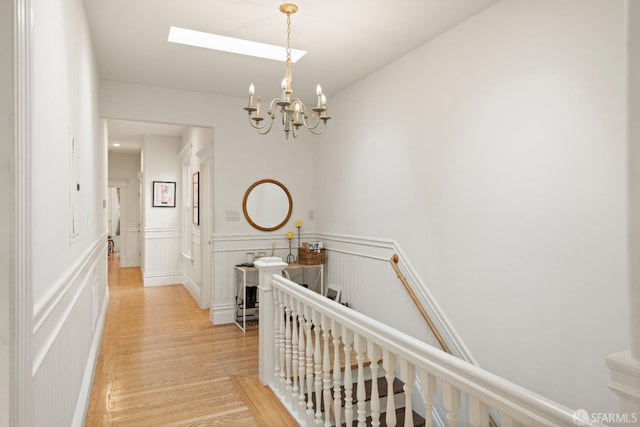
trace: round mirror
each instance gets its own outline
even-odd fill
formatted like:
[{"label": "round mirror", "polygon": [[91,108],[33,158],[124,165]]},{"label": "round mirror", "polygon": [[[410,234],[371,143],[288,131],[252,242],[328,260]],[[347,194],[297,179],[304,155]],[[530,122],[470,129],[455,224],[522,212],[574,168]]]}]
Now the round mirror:
[{"label": "round mirror", "polygon": [[290,218],[292,211],[292,199],[290,193],[284,185],[277,181],[270,179],[263,179],[252,184],[245,193],[243,201],[243,210],[245,217],[250,224],[255,228],[262,231],[274,231],[284,226]]}]

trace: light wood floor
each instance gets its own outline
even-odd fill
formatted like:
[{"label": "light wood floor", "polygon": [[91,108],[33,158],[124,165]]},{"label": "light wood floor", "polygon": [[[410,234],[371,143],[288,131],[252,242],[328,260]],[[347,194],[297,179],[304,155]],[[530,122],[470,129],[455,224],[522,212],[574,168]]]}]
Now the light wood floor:
[{"label": "light wood floor", "polygon": [[212,326],[208,319],[209,311],[199,309],[189,293],[181,285],[143,288],[139,268],[120,269],[115,255],[109,255],[109,281],[110,303],[86,421],[88,426],[297,426],[296,422],[281,405],[273,393],[258,380],[258,331],[249,331],[245,335],[234,325]]}]

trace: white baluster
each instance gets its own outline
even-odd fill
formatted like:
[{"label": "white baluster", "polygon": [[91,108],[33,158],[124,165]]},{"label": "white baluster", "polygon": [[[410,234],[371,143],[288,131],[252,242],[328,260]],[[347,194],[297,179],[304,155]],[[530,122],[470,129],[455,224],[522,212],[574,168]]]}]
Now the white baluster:
[{"label": "white baluster", "polygon": [[393,392],[393,383],[395,378],[396,362],[396,356],[387,350],[383,350],[383,368],[385,371],[385,376],[387,383],[388,392],[390,397],[387,398],[386,417],[386,424],[388,427],[392,427],[396,426],[397,420],[396,416],[395,401],[391,396]]},{"label": "white baluster", "polygon": [[[380,426],[380,402],[378,386],[378,363],[380,356],[380,348],[375,344],[369,341],[368,346],[368,358],[370,361],[370,366],[372,381],[371,397],[370,401],[371,415],[371,426]],[[392,398],[391,392],[389,393],[387,398]]]},{"label": "white baluster", "polygon": [[332,401],[331,390],[331,364],[329,348],[330,330],[330,319],[323,315],[321,321],[323,333],[323,391],[324,417],[324,427],[331,427],[331,421],[330,410]]},{"label": "white baluster", "polygon": [[426,422],[425,427],[433,427],[433,417],[434,397],[437,391],[436,378],[435,376],[430,374],[422,368],[420,371],[420,386],[424,399],[425,412],[425,416]]},{"label": "white baluster", "polygon": [[279,327],[280,330],[279,333],[280,338],[279,343],[280,371],[280,393],[286,400],[286,358],[285,354],[286,340],[285,320],[286,316],[285,293],[281,291],[279,299]]},{"label": "white baluster", "polygon": [[[291,344],[292,376],[292,403],[296,403],[299,397],[298,374],[298,369],[299,357],[298,353],[299,349],[298,337],[298,320],[297,303],[292,296],[290,301],[291,305],[291,332],[292,340]],[[295,404],[292,404],[292,408],[297,409]]]},{"label": "white baluster", "polygon": [[306,351],[305,342],[305,321],[303,304],[298,300],[298,308],[297,310],[299,314],[298,323],[299,327],[298,328],[299,336],[298,341],[299,349],[298,353],[299,357],[298,369],[299,383],[299,393],[298,402],[299,412],[302,417],[306,408],[305,401],[305,349]]},{"label": "white baluster", "polygon": [[279,353],[280,349],[280,320],[281,314],[279,310],[279,301],[280,291],[274,288],[272,294],[273,294],[274,318],[274,348],[274,374],[273,379],[274,383],[273,385],[276,391],[280,391],[280,373],[281,369]]},{"label": "white baluster", "polygon": [[320,320],[320,315],[314,311],[314,333],[315,337],[314,354],[314,378],[315,406],[315,421],[318,425],[322,423],[322,413],[321,409],[322,395],[322,363],[321,340],[322,328]]},{"label": "white baluster", "polygon": [[402,379],[404,383],[403,387],[405,399],[405,405],[404,410],[405,414],[404,425],[406,427],[413,427],[413,410],[412,406],[413,384],[415,380],[415,365],[403,359],[402,358],[401,365]]},{"label": "white baluster", "polygon": [[366,395],[364,375],[364,364],[366,353],[366,342],[364,338],[354,333],[354,349],[356,353],[356,359],[358,368],[357,381],[357,399],[358,427],[366,427]]},{"label": "white baluster", "polygon": [[292,386],[291,379],[292,375],[291,368],[291,357],[292,353],[291,348],[291,315],[290,298],[287,294],[285,297],[285,362],[286,372],[285,383],[286,401],[291,403],[292,395]]},{"label": "white baluster", "polygon": [[334,354],[333,374],[334,412],[334,426],[341,426],[341,411],[342,407],[341,394],[341,387],[342,383],[341,378],[340,351],[341,326],[333,319],[331,331],[333,336]]},{"label": "white baluster", "polygon": [[456,427],[458,418],[458,414],[461,404],[461,400],[460,391],[455,388],[449,383],[443,382],[443,405],[447,410],[447,414],[446,416],[449,427]]},{"label": "white baluster", "polygon": [[344,345],[345,363],[344,383],[345,403],[345,422],[347,427],[351,427],[353,423],[353,397],[352,393],[353,385],[353,381],[351,367],[351,357],[353,338],[352,332],[350,330],[343,326],[342,333],[342,341]]},{"label": "white baluster", "polygon": [[469,425],[473,427],[487,427],[489,423],[489,410],[487,405],[476,398],[472,396],[468,396],[468,411]]},{"label": "white baluster", "polygon": [[312,328],[313,326],[312,311],[308,306],[305,311],[306,325],[306,371],[307,393],[306,400],[307,398],[307,425],[311,425],[314,416],[313,407],[313,358],[314,354],[313,345],[313,337],[312,339],[313,332]]}]

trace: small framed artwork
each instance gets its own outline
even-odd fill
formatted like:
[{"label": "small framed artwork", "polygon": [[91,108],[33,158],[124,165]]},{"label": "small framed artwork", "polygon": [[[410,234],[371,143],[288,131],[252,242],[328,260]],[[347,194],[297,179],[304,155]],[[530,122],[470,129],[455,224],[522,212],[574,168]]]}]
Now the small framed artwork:
[{"label": "small framed artwork", "polygon": [[193,175],[193,196],[192,194],[193,200],[193,224],[199,225],[199,172],[195,172]]},{"label": "small framed artwork", "polygon": [[340,303],[341,295],[341,289],[333,285],[329,285],[326,290],[325,292],[325,296],[330,299],[336,302]]},{"label": "small framed artwork", "polygon": [[170,207],[175,208],[176,204],[176,182],[157,181],[153,181],[153,198],[152,207]]}]

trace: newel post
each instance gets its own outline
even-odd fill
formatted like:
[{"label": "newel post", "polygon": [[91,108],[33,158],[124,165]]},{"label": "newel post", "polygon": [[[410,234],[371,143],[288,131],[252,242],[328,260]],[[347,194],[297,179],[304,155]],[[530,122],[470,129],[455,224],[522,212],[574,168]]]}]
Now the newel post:
[{"label": "newel post", "polygon": [[275,310],[273,298],[271,279],[274,274],[280,275],[287,264],[277,257],[263,257],[253,263],[259,269],[259,302],[260,306],[259,311],[259,378],[264,385],[270,385],[273,383],[274,361],[274,314]]}]

